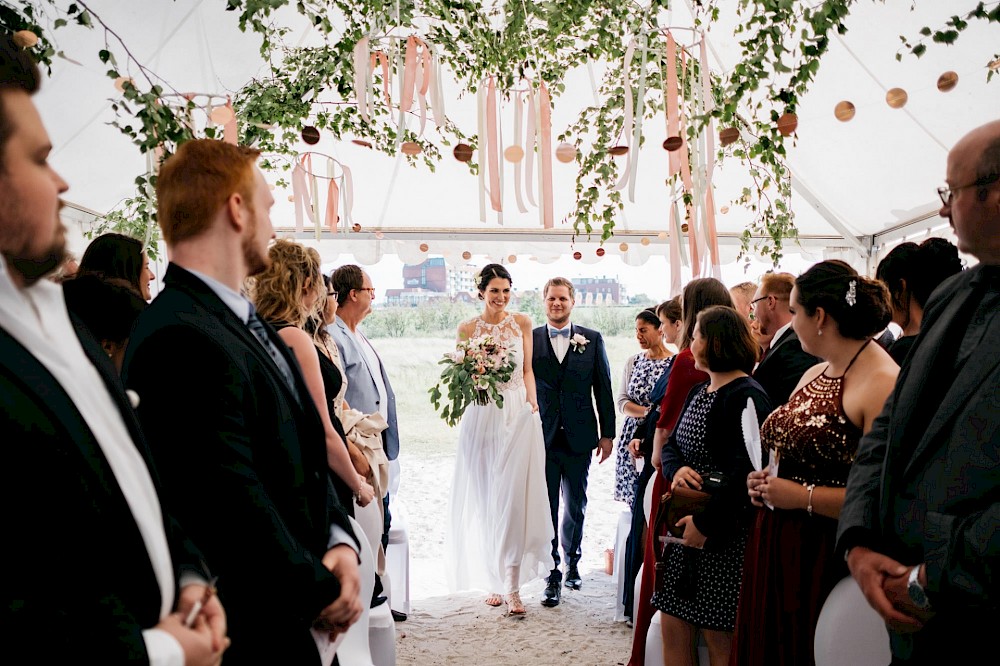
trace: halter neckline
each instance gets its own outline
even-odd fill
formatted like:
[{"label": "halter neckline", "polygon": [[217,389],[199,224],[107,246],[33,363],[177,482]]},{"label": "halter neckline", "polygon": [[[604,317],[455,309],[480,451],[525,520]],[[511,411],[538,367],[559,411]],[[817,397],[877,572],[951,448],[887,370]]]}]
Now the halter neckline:
[{"label": "halter neckline", "polygon": [[[867,347],[871,343],[874,338],[868,338],[854,355],[841,375],[835,377],[826,375],[826,369],[821,373],[829,379],[843,379],[860,355]],[[827,368],[829,368],[829,362]]]}]

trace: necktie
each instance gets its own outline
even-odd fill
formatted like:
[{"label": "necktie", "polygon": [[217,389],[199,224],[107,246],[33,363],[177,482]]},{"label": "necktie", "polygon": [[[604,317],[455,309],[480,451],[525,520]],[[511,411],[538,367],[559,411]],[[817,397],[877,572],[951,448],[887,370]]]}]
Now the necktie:
[{"label": "necktie", "polygon": [[263,323],[257,315],[255,309],[251,303],[247,325],[249,329],[268,353],[276,365],[286,384],[298,403],[299,398],[290,366],[286,360],[281,354],[276,346],[271,340]]},{"label": "necktie", "polygon": [[570,326],[562,329],[549,328],[549,332],[550,338],[562,337],[569,338],[570,330]]}]

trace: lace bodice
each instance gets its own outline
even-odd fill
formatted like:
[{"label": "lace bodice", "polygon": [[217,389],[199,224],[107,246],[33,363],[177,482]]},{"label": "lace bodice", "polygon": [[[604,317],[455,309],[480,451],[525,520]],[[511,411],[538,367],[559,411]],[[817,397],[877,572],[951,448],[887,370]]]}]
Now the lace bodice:
[{"label": "lace bodice", "polygon": [[513,352],[514,357],[515,369],[509,382],[497,386],[504,391],[518,388],[524,386],[523,373],[524,353],[521,329],[516,322],[513,314],[509,314],[497,324],[487,323],[480,317],[474,318],[475,326],[472,337],[478,337],[486,335],[491,335]]}]

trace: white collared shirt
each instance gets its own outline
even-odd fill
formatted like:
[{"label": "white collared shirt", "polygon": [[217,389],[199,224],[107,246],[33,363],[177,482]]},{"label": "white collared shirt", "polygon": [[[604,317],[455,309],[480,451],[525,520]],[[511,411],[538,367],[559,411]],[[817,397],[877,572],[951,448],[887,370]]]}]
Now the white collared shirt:
[{"label": "white collared shirt", "polygon": [[[119,410],[97,370],[85,353],[70,319],[61,287],[44,279],[25,289],[18,288],[12,280],[4,258],[0,257],[0,325],[49,371],[76,406],[102,451],[134,518],[147,551],[161,594],[161,619],[169,614],[174,606],[175,578],[160,505],[150,473],[132,438]],[[159,629],[143,629],[143,635],[151,664],[173,664],[183,666],[184,656],[180,644],[169,634]]]},{"label": "white collared shirt", "polygon": [[777,330],[771,340],[771,348],[780,340],[782,335],[792,326],[790,321]]},{"label": "white collared shirt", "polygon": [[[572,334],[572,324],[568,321],[565,326],[560,328],[547,323],[546,335],[549,335],[552,347],[559,362],[562,363],[569,349],[570,342],[569,338]],[[570,332],[570,336],[561,336],[551,337],[550,331],[555,330],[563,330],[567,328]]]}]

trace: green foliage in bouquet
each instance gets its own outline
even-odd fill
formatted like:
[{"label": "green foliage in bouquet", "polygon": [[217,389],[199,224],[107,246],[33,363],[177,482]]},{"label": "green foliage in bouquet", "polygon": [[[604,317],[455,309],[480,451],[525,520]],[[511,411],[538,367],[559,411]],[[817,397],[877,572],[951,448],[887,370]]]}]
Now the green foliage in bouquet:
[{"label": "green foliage in bouquet", "polygon": [[[456,426],[468,406],[472,404],[485,405],[493,402],[499,407],[503,407],[503,398],[499,386],[509,382],[515,369],[512,352],[500,342],[488,335],[459,342],[455,351],[444,356],[438,364],[445,366],[439,382],[429,390],[433,407],[441,412],[441,418],[450,426]],[[442,410],[441,403],[447,391],[446,402]]]}]

